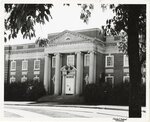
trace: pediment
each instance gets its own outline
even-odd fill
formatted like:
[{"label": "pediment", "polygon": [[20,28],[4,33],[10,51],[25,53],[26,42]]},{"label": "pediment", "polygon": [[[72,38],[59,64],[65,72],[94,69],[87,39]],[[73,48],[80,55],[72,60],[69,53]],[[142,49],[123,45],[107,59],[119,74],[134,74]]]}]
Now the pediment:
[{"label": "pediment", "polygon": [[60,33],[52,38],[49,39],[49,44],[58,44],[73,43],[86,41],[90,41],[91,39],[91,42],[94,38],[89,37],[75,32],[67,31],[62,31],[64,32]]}]

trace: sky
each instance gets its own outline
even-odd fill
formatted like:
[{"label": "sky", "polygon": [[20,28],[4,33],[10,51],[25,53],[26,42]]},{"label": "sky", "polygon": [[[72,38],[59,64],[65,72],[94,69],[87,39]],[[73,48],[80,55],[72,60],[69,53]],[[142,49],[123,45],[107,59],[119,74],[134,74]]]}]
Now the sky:
[{"label": "sky", "polygon": [[67,6],[63,6],[63,3],[55,3],[52,5],[54,5],[50,11],[53,18],[48,20],[50,21],[48,22],[46,22],[45,25],[37,24],[35,25],[36,37],[31,39],[32,40],[27,39],[23,39],[22,35],[20,33],[17,37],[17,38],[9,40],[5,45],[23,44],[28,43],[34,43],[37,38],[39,37],[43,38],[47,38],[47,36],[50,32],[51,33],[61,32],[65,30],[71,30],[69,31],[76,30],[93,28],[99,28],[103,25],[105,25],[106,21],[108,18],[112,18],[113,14],[112,10],[106,9],[108,10],[103,11],[101,7],[100,8],[100,3],[94,4],[94,9],[92,10],[92,14],[89,20],[88,24],[84,23],[83,20],[80,19],[81,7],[82,6],[79,6],[75,3],[71,3],[69,7]]}]

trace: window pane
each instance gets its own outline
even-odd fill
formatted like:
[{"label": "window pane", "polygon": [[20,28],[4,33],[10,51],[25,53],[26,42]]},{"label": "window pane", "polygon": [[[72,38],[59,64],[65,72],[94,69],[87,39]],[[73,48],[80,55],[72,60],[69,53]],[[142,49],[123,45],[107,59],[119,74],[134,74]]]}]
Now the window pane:
[{"label": "window pane", "polygon": [[14,83],[16,79],[15,78],[13,75],[10,79],[10,83]]},{"label": "window pane", "polygon": [[114,63],[113,56],[106,56],[106,67],[113,67]]},{"label": "window pane", "polygon": [[21,79],[21,82],[26,82],[27,81],[27,77],[23,76]]},{"label": "window pane", "polygon": [[35,60],[34,67],[35,70],[39,70],[40,68],[40,60]]},{"label": "window pane", "polygon": [[16,70],[16,61],[12,61],[11,64],[11,70]]},{"label": "window pane", "polygon": [[28,62],[27,61],[23,61],[22,64],[22,70],[27,70],[28,68]]},{"label": "window pane", "polygon": [[130,81],[129,76],[124,76],[124,83],[128,83]]},{"label": "window pane", "polygon": [[127,55],[124,55],[124,66],[129,66],[128,57]]},{"label": "window pane", "polygon": [[67,65],[74,65],[74,55],[70,55],[68,56],[67,57]]},{"label": "window pane", "polygon": [[107,77],[107,83],[110,85],[112,85],[112,78],[111,77]]}]

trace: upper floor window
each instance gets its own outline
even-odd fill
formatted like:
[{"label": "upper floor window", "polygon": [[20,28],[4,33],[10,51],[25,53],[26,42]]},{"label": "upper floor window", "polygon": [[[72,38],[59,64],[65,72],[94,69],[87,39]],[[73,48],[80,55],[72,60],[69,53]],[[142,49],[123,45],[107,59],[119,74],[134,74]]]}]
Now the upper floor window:
[{"label": "upper floor window", "polygon": [[114,86],[114,76],[111,76],[110,74],[107,76],[105,76],[105,81],[107,84],[108,85],[112,87]]},{"label": "upper floor window", "polygon": [[129,65],[128,56],[126,55],[124,55],[124,67],[128,67]]},{"label": "upper floor window", "polygon": [[11,71],[17,70],[16,69],[16,61],[11,61]]},{"label": "upper floor window", "polygon": [[56,64],[56,60],[54,59],[56,59],[54,55],[52,58],[52,67],[54,68]]},{"label": "upper floor window", "polygon": [[29,61],[26,60],[22,61],[22,70],[28,70],[28,62]]},{"label": "upper floor window", "polygon": [[114,56],[112,55],[108,55],[107,57],[106,55],[105,62],[105,66],[108,67],[114,67]]},{"label": "upper floor window", "polygon": [[68,55],[67,58],[67,65],[73,65],[74,67],[74,55]]},{"label": "upper floor window", "polygon": [[84,57],[84,66],[89,66],[89,54],[85,54]]},{"label": "upper floor window", "polygon": [[40,60],[34,60],[34,70],[40,70]]}]

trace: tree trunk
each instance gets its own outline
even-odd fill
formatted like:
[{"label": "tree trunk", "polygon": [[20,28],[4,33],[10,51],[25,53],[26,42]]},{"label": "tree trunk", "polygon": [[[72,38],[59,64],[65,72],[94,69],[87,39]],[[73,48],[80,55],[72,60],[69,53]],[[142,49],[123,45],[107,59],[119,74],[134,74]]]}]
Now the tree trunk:
[{"label": "tree trunk", "polygon": [[141,104],[140,100],[141,96],[141,69],[139,53],[139,46],[138,29],[138,21],[139,15],[140,5],[129,5],[128,29],[128,49],[129,61],[129,65],[130,83],[130,88],[129,105],[129,117],[136,118],[134,117],[138,118],[141,117]]}]

